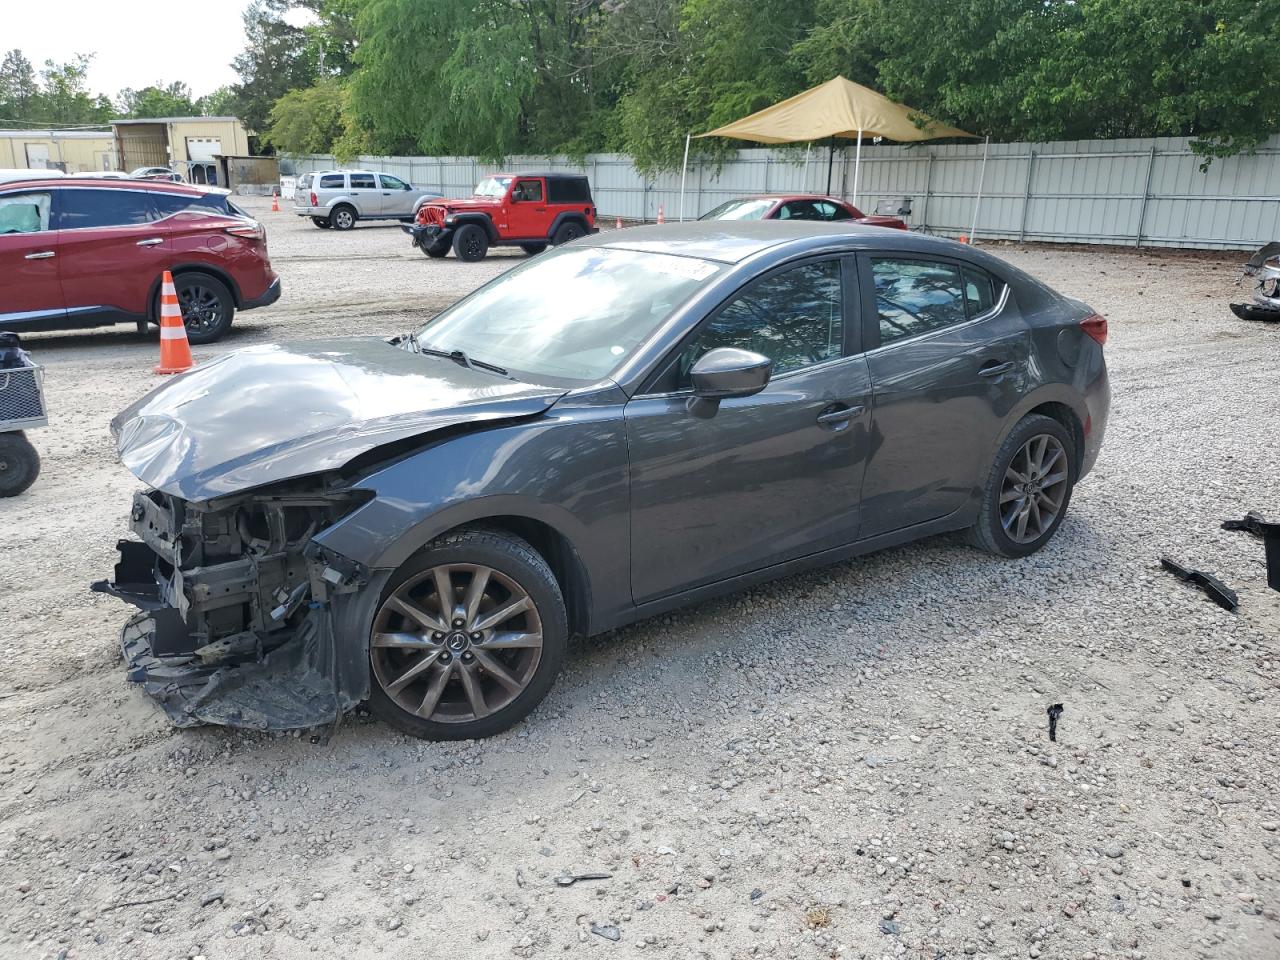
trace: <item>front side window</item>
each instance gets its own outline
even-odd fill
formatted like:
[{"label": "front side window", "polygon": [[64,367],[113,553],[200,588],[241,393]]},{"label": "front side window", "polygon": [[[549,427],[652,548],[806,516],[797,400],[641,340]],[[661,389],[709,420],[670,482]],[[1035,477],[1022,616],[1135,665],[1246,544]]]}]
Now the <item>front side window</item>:
[{"label": "front side window", "polygon": [[50,230],[50,218],[51,196],[48,192],[33,192],[12,195],[0,196],[0,235],[34,233]]},{"label": "front side window", "polygon": [[690,387],[689,372],[698,359],[710,350],[723,347],[734,347],[759,353],[773,360],[774,375],[840,357],[843,352],[844,331],[841,268],[839,260],[827,260],[794,267],[757,281],[704,324],[682,352],[679,364],[679,389]]},{"label": "front side window", "polygon": [[601,381],[624,363],[677,308],[721,270],[721,264],[699,259],[647,252],[571,246],[540,256],[500,276],[436,318],[417,333],[421,347],[450,352],[461,349],[470,358],[521,373],[525,379],[583,384]]},{"label": "front side window", "polygon": [[406,182],[397,177],[385,174],[378,174],[383,190],[405,190],[410,187]]},{"label": "front side window", "polygon": [[517,182],[512,194],[513,200],[523,202],[541,202],[543,198],[543,186],[541,180],[523,180]]},{"label": "front side window", "polygon": [[319,180],[319,185],[320,189],[343,189],[345,186],[345,176],[342,174],[331,174],[321,176]]},{"label": "front side window", "polygon": [[504,197],[512,179],[511,177],[489,177],[482,180],[477,186],[474,192],[474,196],[498,198]]},{"label": "front side window", "polygon": [[59,191],[59,201],[58,228],[70,230],[103,227],[118,227],[144,224],[153,221],[156,217],[149,194],[139,191],[118,189],[64,189]]},{"label": "front side window", "polygon": [[699,220],[762,220],[776,202],[772,199],[746,199],[744,200],[732,200],[722,204],[702,216]]},{"label": "front side window", "polygon": [[872,258],[872,269],[879,323],[881,345],[966,321],[964,293],[959,268],[951,264],[930,261]]},{"label": "front side window", "polygon": [[375,180],[373,174],[350,174],[350,181],[351,189],[375,189]]}]

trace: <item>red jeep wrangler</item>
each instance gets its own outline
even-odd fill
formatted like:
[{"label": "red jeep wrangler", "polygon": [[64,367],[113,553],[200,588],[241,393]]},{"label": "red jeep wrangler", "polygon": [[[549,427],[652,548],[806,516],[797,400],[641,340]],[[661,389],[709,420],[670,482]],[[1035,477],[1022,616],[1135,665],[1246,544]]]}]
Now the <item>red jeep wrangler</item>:
[{"label": "red jeep wrangler", "polygon": [[595,223],[596,213],[587,176],[559,173],[500,174],[482,179],[469,200],[434,200],[421,205],[414,224],[401,225],[428,257],[443,259],[451,248],[459,259],[470,262],[482,260],[492,245],[517,245],[530,255],[542,252],[549,245],[559,245],[597,230]]}]

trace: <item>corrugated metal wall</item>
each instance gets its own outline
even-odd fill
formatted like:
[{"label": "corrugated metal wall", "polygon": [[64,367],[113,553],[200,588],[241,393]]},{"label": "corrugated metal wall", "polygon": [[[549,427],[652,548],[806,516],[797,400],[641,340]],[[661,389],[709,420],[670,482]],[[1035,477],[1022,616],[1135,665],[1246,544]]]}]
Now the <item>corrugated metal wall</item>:
[{"label": "corrugated metal wall", "polygon": [[[853,197],[854,147],[836,150],[831,171],[831,192],[851,199],[868,214],[882,204],[893,211],[901,198],[909,198],[911,226],[947,236],[974,233],[980,238],[1188,247],[1250,248],[1280,237],[1280,140],[1277,136],[1254,154],[1214,160],[1206,172],[1185,138],[998,144],[863,146],[858,197]],[[680,171],[644,179],[624,155],[594,154],[579,165],[562,158],[512,157],[502,165],[483,164],[470,157],[362,157],[348,167],[377,168],[454,197],[466,196],[480,177],[499,171],[563,170],[587,172],[601,217],[654,221],[661,206],[670,221],[681,215]],[[828,157],[825,146],[811,150],[743,150],[721,168],[692,163],[685,182],[684,215],[692,219],[727,199],[746,193],[826,192]],[[282,161],[281,172],[308,172],[335,166],[332,156],[311,156]],[[981,201],[974,231],[974,210],[980,184]],[[989,152],[984,174],[982,161],[984,149]]]}]

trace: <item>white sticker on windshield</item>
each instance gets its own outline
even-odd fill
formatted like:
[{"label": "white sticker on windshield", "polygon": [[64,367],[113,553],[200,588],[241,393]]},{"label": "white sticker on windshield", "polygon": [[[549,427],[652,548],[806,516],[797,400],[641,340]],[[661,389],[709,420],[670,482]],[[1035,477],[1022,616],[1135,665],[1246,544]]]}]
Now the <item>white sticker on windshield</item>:
[{"label": "white sticker on windshield", "polygon": [[718,268],[715,264],[703,260],[666,255],[660,255],[656,260],[655,268],[661,272],[684,277],[697,281],[702,281],[716,272]]}]

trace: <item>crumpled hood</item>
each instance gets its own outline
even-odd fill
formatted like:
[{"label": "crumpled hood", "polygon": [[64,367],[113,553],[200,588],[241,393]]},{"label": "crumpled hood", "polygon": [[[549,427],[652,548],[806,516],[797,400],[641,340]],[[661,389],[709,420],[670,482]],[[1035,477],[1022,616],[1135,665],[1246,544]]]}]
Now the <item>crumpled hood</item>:
[{"label": "crumpled hood", "polygon": [[490,210],[500,207],[502,203],[502,198],[478,197],[473,197],[468,199],[441,199],[432,201],[431,205],[445,208],[451,212],[462,212],[470,210]]},{"label": "crumpled hood", "polygon": [[413,353],[376,338],[349,338],[258,346],[219,356],[155,390],[120,413],[110,424],[122,463],[144,483],[186,500],[204,500],[295,477],[335,469],[374,447],[456,425],[538,415],[563,395],[564,390],[508,380],[490,372],[463,367],[452,360]]}]

